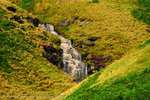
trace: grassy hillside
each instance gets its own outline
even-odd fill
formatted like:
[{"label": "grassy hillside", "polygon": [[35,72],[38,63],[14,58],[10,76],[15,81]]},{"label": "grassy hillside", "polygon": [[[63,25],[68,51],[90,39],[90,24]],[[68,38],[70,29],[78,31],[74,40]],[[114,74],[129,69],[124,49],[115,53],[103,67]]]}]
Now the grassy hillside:
[{"label": "grassy hillside", "polygon": [[64,74],[62,71],[52,64],[45,58],[43,56],[44,50],[42,46],[40,45],[52,45],[57,48],[58,48],[59,45],[55,42],[59,39],[58,38],[44,31],[28,22],[25,18],[28,16],[35,18],[34,17],[33,15],[28,13],[22,9],[10,3],[5,0],[0,0],[0,99],[3,100],[36,100],[40,98],[41,96],[41,100],[48,100],[57,95],[61,93],[72,86],[74,84],[69,76]]},{"label": "grassy hillside", "polygon": [[[150,42],[149,40],[145,42],[139,47],[139,48],[132,51],[132,52],[125,56],[120,60],[116,61],[112,64],[103,70],[91,76],[85,80],[79,85],[73,89],[70,89],[72,90],[66,92],[64,100],[142,100],[149,100],[150,98],[150,51]],[[60,96],[58,100],[61,100],[64,95],[64,94]]]},{"label": "grassy hillside", "polygon": [[[150,4],[149,0],[99,0],[99,2],[96,0],[8,0],[16,4],[20,7],[11,4],[5,0],[0,0],[0,6],[0,44],[0,84],[0,94],[2,99],[13,99],[11,98],[5,98],[9,95],[26,95],[27,100],[40,99],[32,96],[42,97],[43,100],[58,96],[56,100],[107,100],[142,100],[140,99],[149,100],[150,98],[150,51]],[[81,53],[83,58],[87,65],[93,69],[91,73],[103,67],[107,66],[86,79],[78,85],[73,88],[68,90],[74,84],[69,77],[50,63],[42,55],[44,51],[41,45],[52,45],[59,50],[58,38],[42,30],[28,22],[25,18],[29,16],[35,17],[32,14],[36,15],[42,22],[51,23],[55,26],[56,30],[63,36],[71,40],[75,48]],[[6,7],[11,5],[17,8],[17,12],[8,11]],[[14,18],[15,15],[19,16],[19,20],[15,21]],[[25,8],[28,12],[24,11]],[[59,93],[62,93],[59,97]],[[67,91],[63,93],[66,89]]]},{"label": "grassy hillside", "polygon": [[[148,8],[149,0],[100,0],[96,3],[89,3],[89,0],[37,0],[34,4],[32,8],[27,9],[32,12],[38,16],[42,20],[46,22],[50,22],[55,25],[58,32],[67,38],[72,40],[75,47],[79,50],[83,57],[86,63],[90,66],[103,67],[111,63],[115,60],[120,58],[132,48],[137,46],[146,39],[150,38],[150,29],[147,24],[146,24],[139,20],[144,20],[149,21],[149,10]],[[18,5],[26,5],[26,2],[19,2]],[[97,59],[101,59],[101,61],[97,61]],[[10,0],[13,1],[15,0]]]}]

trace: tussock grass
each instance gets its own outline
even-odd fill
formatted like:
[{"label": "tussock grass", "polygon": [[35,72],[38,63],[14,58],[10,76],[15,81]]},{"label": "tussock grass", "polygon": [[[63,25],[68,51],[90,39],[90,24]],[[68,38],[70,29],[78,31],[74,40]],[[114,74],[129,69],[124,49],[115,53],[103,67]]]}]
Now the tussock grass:
[{"label": "tussock grass", "polygon": [[[24,17],[29,16],[36,17],[31,14],[28,13],[22,9],[16,6],[5,0],[0,0],[0,54],[0,99],[3,100],[15,99],[16,100],[22,100],[26,99],[28,100],[32,100],[34,99],[39,100],[39,98],[45,98],[44,100],[50,99],[61,93],[74,85],[74,84],[69,76],[65,74],[55,66],[48,62],[46,58],[45,59],[42,55],[44,51],[41,46],[42,44],[53,45],[56,47],[60,47],[54,42],[58,40],[58,38],[49,33],[46,32],[39,28],[35,27],[30,23],[23,19],[24,23],[21,24],[16,21],[9,19],[15,15]],[[6,9],[8,6],[13,7],[14,7],[18,10],[14,13]]]}]

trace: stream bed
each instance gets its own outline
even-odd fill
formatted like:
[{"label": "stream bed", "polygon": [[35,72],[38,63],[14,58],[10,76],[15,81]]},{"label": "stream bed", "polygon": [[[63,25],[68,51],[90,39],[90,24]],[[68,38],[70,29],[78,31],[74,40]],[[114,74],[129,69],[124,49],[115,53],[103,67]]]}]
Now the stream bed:
[{"label": "stream bed", "polygon": [[62,57],[63,59],[63,68],[64,72],[65,72],[71,75],[74,80],[78,82],[82,80],[86,77],[88,73],[87,71],[87,67],[82,60],[81,54],[73,47],[71,41],[58,34],[55,30],[53,25],[49,24],[41,24],[38,26],[45,30],[53,34],[58,36],[61,41],[61,48],[63,51]]}]

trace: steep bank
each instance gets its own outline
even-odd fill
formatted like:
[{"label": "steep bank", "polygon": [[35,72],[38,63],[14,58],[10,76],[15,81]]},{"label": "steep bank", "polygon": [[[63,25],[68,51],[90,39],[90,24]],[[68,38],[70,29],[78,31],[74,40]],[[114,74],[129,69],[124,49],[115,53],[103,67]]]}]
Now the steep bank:
[{"label": "steep bank", "polygon": [[[3,100],[11,100],[9,99],[22,100],[26,99],[29,100],[39,100],[39,98],[46,100],[48,100],[58,95],[64,91],[71,87],[75,84],[72,80],[70,76],[66,74],[51,63],[45,58],[43,56],[44,51],[43,46],[44,45],[51,46],[53,45],[57,50],[58,45],[57,45],[56,41],[60,40],[57,37],[37,27],[38,20],[33,15],[28,13],[28,12],[5,0],[0,0],[0,99]],[[32,17],[32,23],[28,21],[30,17],[31,19]]]},{"label": "steep bank", "polygon": [[120,60],[114,62],[114,63],[107,67],[103,70],[89,77],[85,80],[79,85],[69,91],[68,91],[61,95],[57,98],[54,100],[142,100],[149,100],[150,98],[150,51],[150,40],[146,41],[139,47],[140,48],[135,49],[131,52],[125,56]]},{"label": "steep bank", "polygon": [[[89,3],[88,0],[31,0],[24,0],[27,2],[23,2],[18,0],[9,0],[14,1],[20,6],[24,8],[38,16],[42,21],[47,22],[53,24],[58,32],[63,36],[73,42],[73,47],[75,47],[77,51],[79,51],[82,56],[84,61],[91,69],[91,73],[92,73],[110,64],[115,60],[119,59],[131,49],[137,46],[145,40],[150,38],[150,29],[148,25],[142,22],[149,23],[149,0],[101,0],[97,3]],[[34,1],[34,5],[30,6],[26,6],[33,3]]]}]

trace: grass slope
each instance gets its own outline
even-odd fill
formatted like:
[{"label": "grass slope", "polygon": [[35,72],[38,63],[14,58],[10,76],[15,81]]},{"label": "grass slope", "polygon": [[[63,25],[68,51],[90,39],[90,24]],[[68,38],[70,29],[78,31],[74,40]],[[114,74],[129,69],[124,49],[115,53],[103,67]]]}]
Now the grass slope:
[{"label": "grass slope", "polygon": [[[97,73],[93,75],[87,79],[82,82],[79,86],[67,92],[65,97],[64,100],[142,100],[149,100],[150,98],[150,52],[150,41],[148,41],[141,45],[139,49],[137,49],[125,56],[120,60],[116,61],[112,64],[100,72]],[[63,99],[61,98],[57,99],[59,100]]]},{"label": "grass slope", "polygon": [[[89,3],[88,0],[37,0],[32,0],[32,2],[28,0],[23,0],[27,2],[22,2],[18,0],[9,0],[16,3],[23,8],[33,13],[38,16],[41,20],[45,22],[49,22],[55,25],[58,32],[65,37],[72,40],[74,45],[85,57],[86,63],[93,63],[90,58],[94,55],[102,57],[110,57],[111,60],[106,61],[106,65],[111,64],[113,60],[119,59],[124,56],[121,60],[116,61],[101,71],[91,76],[82,82],[74,88],[59,96],[58,100],[64,99],[67,100],[118,100],[122,99],[129,100],[140,100],[144,98],[144,100],[149,100],[150,96],[150,83],[149,79],[150,65],[150,58],[149,60],[150,53],[149,38],[150,40],[149,13],[149,0],[101,0],[97,3]],[[144,44],[140,45],[139,49],[134,49],[133,53],[128,53],[129,50],[136,47],[144,41],[145,40]],[[94,43],[88,40],[91,37],[96,37],[98,38]],[[34,1],[34,5],[30,6],[25,6],[33,3]]]},{"label": "grass slope", "polygon": [[[85,60],[86,63],[90,63],[91,66],[95,62],[91,61],[92,56],[109,57],[109,60],[105,62],[104,66],[105,65],[111,64],[113,60],[119,59],[132,48],[136,47],[138,45],[146,39],[150,38],[149,29],[148,25],[144,24],[137,19],[141,18],[141,20],[147,18],[147,22],[148,20],[149,10],[147,4],[149,0],[101,0],[97,3],[89,3],[88,0],[37,0],[30,11],[37,15],[40,19],[46,22],[50,22],[56,26],[57,31],[58,31],[64,36],[67,38],[72,40],[74,45],[80,52],[83,56]],[[87,39],[91,37],[98,37],[98,38],[95,42],[91,42]],[[136,12],[137,8],[144,9],[139,11],[145,12],[142,17],[140,13],[141,12]],[[21,2],[17,5],[25,5],[25,3]],[[15,0],[11,0],[9,1],[13,1]]]},{"label": "grass slope", "polygon": [[[74,85],[70,77],[66,75],[55,66],[48,62],[47,59],[42,56],[42,55],[44,51],[42,47],[39,45],[44,44],[48,44],[46,45],[52,44],[57,47],[58,46],[54,43],[57,39],[58,38],[44,31],[39,28],[35,27],[30,23],[29,23],[24,19],[22,19],[24,23],[18,23],[18,22],[11,19],[15,15],[24,17],[29,16],[33,16],[15,5],[14,5],[10,3],[5,0],[0,0],[0,99],[3,100],[36,100],[48,100],[64,91]],[[16,13],[14,13],[10,11],[8,11],[7,7],[13,7],[17,9]]]}]

